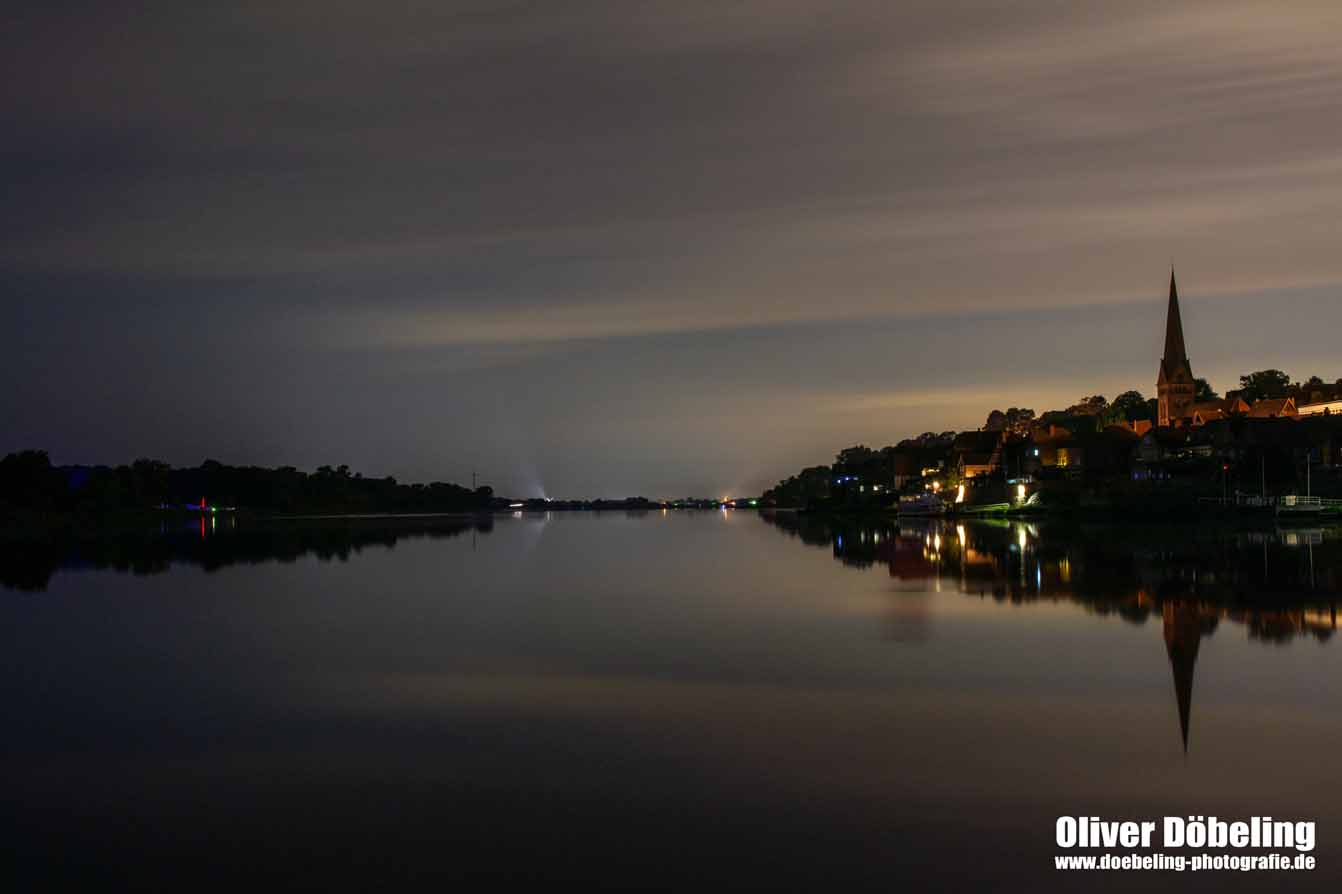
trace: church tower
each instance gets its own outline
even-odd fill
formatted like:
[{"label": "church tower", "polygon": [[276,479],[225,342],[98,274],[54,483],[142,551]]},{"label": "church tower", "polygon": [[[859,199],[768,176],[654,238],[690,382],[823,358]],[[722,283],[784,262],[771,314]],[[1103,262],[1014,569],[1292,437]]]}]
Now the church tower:
[{"label": "church tower", "polygon": [[1157,383],[1158,411],[1158,426],[1174,426],[1191,414],[1191,407],[1194,401],[1195,386],[1190,364],[1186,354],[1174,272],[1171,270],[1164,352],[1159,369]]}]

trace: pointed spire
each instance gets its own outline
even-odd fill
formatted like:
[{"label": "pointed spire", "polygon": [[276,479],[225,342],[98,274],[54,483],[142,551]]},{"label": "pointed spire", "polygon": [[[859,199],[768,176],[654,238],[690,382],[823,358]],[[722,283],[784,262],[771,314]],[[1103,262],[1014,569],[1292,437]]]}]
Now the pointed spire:
[{"label": "pointed spire", "polygon": [[1188,366],[1178,299],[1174,269],[1171,265],[1166,334],[1163,361],[1166,370],[1171,373],[1180,366]]},{"label": "pointed spire", "polygon": [[1180,724],[1181,737],[1184,753],[1187,755],[1194,672],[1202,631],[1201,618],[1196,606],[1188,603],[1178,602],[1166,602],[1162,608],[1164,636],[1171,665]]}]

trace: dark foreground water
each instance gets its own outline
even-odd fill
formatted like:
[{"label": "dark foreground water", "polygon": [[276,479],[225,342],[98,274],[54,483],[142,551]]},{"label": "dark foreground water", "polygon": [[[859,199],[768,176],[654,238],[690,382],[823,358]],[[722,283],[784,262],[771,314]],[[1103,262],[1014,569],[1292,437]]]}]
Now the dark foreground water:
[{"label": "dark foreground water", "polygon": [[[527,516],[486,521],[333,522],[238,530],[223,522],[195,531],[59,544],[5,544],[0,560],[0,814],[6,890],[47,890],[72,881],[91,889],[240,889],[266,882],[304,889],[399,889],[467,879],[476,884],[579,880],[601,888],[922,889],[1332,887],[1342,876],[1342,647],[1333,641],[1342,582],[1342,530],[1243,531],[1032,524],[848,524],[741,512]],[[1064,873],[1053,870],[1055,817],[1075,814],[1155,819],[1168,815],[1265,816],[1318,822],[1313,873]]]}]

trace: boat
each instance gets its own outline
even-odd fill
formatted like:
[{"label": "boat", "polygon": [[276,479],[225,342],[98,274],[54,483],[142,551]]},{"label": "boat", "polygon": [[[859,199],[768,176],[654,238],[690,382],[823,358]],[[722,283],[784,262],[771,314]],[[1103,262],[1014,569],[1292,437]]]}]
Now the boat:
[{"label": "boat", "polygon": [[925,492],[919,494],[901,497],[897,509],[897,515],[902,516],[938,516],[946,514],[946,504],[936,493]]}]

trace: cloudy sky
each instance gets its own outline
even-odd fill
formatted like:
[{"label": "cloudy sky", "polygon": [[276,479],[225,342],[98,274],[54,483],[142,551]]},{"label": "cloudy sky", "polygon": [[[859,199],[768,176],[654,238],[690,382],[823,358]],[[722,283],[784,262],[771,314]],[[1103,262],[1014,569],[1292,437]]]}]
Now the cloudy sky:
[{"label": "cloudy sky", "polygon": [[384,2],[270,0],[221,4],[49,2],[9,15],[1,35],[0,372],[0,451],[39,445],[58,462],[125,462],[137,456],[311,467],[325,462],[409,480],[480,478],[519,496],[714,495],[755,491],[854,442],[879,446],[928,429],[977,427],[993,406],[1052,408],[1089,394],[1154,389],[1170,261],[1178,267],[1192,367],[1222,389],[1253,368],[1342,377],[1336,332],[1342,331],[1342,4],[1324,3],[806,2],[795,0]]}]

